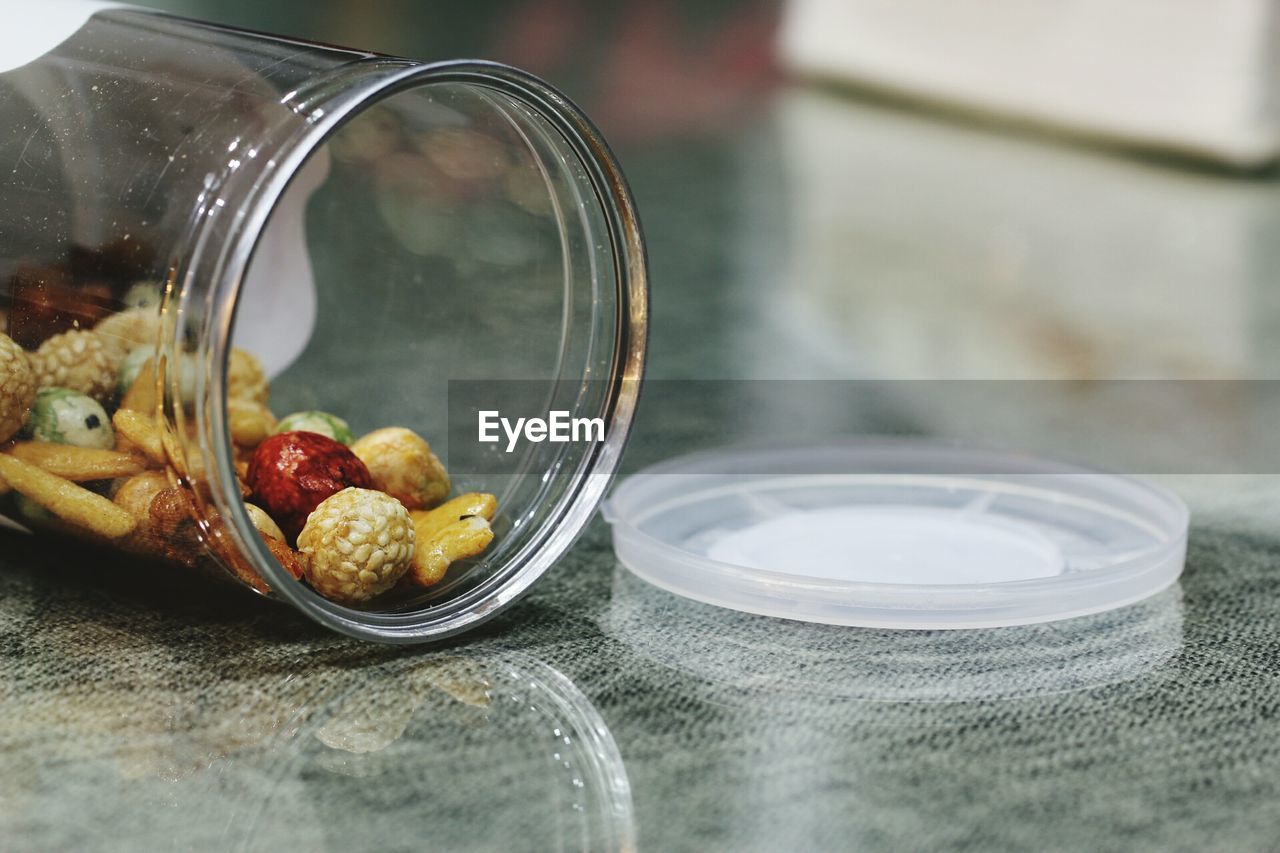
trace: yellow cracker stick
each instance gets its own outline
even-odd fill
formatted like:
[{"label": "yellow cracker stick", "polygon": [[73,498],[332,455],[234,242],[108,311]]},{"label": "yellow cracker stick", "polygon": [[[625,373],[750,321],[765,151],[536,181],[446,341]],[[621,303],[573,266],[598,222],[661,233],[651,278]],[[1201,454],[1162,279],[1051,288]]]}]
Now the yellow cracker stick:
[{"label": "yellow cracker stick", "polygon": [[154,368],[154,359],[148,359],[140,370],[137,376],[120,402],[119,408],[150,414],[156,410],[157,401],[156,388],[157,384]]},{"label": "yellow cracker stick", "polygon": [[167,459],[163,445],[161,431],[157,426],[155,416],[130,409],[122,409],[117,410],[112,419],[113,425],[117,432],[134,445],[141,449],[152,462],[162,465],[166,464]]},{"label": "yellow cracker stick", "polygon": [[130,454],[101,449],[34,441],[17,443],[8,452],[12,455],[57,476],[76,482],[111,479],[119,477],[129,477],[145,469],[139,458]]},{"label": "yellow cracker stick", "polygon": [[76,525],[108,538],[115,539],[125,536],[134,529],[136,522],[130,514],[102,496],[8,454],[0,454],[0,475],[13,489],[57,516]]},{"label": "yellow cracker stick", "polygon": [[[159,433],[166,460],[177,472],[183,478],[196,483],[203,483],[206,479],[205,471],[202,459],[198,456],[189,456],[183,451],[183,447],[177,431],[169,429],[160,429]],[[185,423],[176,428],[183,430],[185,435],[191,435],[194,430],[194,422],[187,418]]]},{"label": "yellow cracker stick", "polygon": [[430,510],[416,510],[409,513],[414,524],[416,541],[420,543],[428,541],[443,528],[468,516],[479,516],[491,522],[496,509],[496,499],[493,494],[481,493],[467,493],[450,500]]}]

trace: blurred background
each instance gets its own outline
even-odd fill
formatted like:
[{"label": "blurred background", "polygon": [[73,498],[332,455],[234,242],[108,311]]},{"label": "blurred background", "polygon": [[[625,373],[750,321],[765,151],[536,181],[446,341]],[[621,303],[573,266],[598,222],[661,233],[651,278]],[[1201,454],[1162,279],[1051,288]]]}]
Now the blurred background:
[{"label": "blurred background", "polygon": [[[464,3],[328,0],[147,0],[147,5],[218,22],[423,59],[478,57],[509,62],[548,78],[581,104],[613,144],[636,193],[649,244],[653,298],[651,379],[890,379],[889,400],[862,407],[826,386],[686,390],[703,403],[727,395],[719,416],[690,424],[693,444],[764,434],[928,432],[1081,455],[1131,470],[1179,470],[1188,458],[1203,459],[1195,471],[1253,470],[1270,451],[1275,404],[1259,382],[1280,372],[1280,299],[1270,280],[1280,258],[1280,200],[1271,165],[1277,150],[1273,2],[1257,0],[1190,5],[1174,13],[1145,0],[1116,11],[1099,0],[1060,4],[1030,0],[949,3],[944,12],[927,0],[832,0],[591,3],[586,0],[486,0]],[[1065,383],[1047,395],[1028,386],[987,386],[971,395],[895,381],[918,380],[1165,380],[1134,394]],[[1211,388],[1180,382],[1224,379]]]}]

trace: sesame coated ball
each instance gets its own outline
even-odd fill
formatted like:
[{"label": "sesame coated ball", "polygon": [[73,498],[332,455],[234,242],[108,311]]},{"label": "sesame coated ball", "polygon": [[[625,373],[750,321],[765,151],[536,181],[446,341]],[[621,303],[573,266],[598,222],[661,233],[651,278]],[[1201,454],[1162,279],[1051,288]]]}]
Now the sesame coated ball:
[{"label": "sesame coated ball", "polygon": [[21,428],[27,417],[35,398],[38,386],[35,374],[23,349],[6,335],[0,333],[0,442],[7,441]]},{"label": "sesame coated ball", "polygon": [[420,509],[438,505],[448,494],[451,487],[446,469],[425,440],[409,429],[398,427],[378,429],[362,437],[352,445],[351,450],[368,468],[375,487],[386,492],[400,501],[409,509]]},{"label": "sesame coated ball", "polygon": [[139,281],[132,285],[123,297],[123,304],[130,309],[148,309],[154,314],[158,313],[163,300],[164,285],[157,281]]},{"label": "sesame coated ball", "polygon": [[39,386],[67,388],[84,394],[100,402],[110,399],[115,393],[118,369],[125,356],[124,350],[113,341],[89,330],[71,330],[47,339],[30,358]]},{"label": "sesame coated ball", "polygon": [[321,502],[310,515],[298,539],[298,549],[303,558],[305,577],[314,589],[327,598],[342,603],[358,603],[367,601],[390,589],[410,567],[415,545],[414,527],[408,513],[399,501],[382,492],[352,487],[344,489]]},{"label": "sesame coated ball", "polygon": [[97,323],[94,327],[94,331],[128,352],[140,346],[149,345],[153,347],[159,342],[161,334],[161,316],[156,308],[136,308],[110,315]]}]

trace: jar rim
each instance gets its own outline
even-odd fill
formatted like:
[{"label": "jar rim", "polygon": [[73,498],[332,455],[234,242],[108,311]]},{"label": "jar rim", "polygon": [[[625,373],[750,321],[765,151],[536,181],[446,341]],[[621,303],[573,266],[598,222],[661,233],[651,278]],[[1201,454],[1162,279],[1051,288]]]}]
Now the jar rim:
[{"label": "jar rim", "polygon": [[[186,275],[203,263],[214,263],[201,357],[206,369],[196,396],[196,430],[200,453],[213,463],[206,469],[213,503],[239,551],[279,597],[325,627],[356,638],[403,644],[442,639],[469,629],[492,617],[523,595],[568,549],[586,527],[614,477],[632,426],[643,373],[648,334],[647,262],[642,234],[632,195],[614,155],[597,128],[576,105],[554,87],[531,74],[500,63],[478,60],[454,60],[430,63],[381,58],[357,61],[333,73],[355,78],[335,97],[319,85],[317,103],[303,106],[300,98],[291,107],[310,110],[305,128],[288,141],[269,172],[251,188],[244,213],[235,219],[231,235],[220,245],[217,257],[197,258],[198,244]],[[471,589],[424,609],[389,613],[358,610],[327,600],[293,578],[278,563],[257,534],[239,491],[229,431],[226,382],[236,307],[247,270],[266,224],[288,187],[314,153],[348,120],[391,97],[423,86],[445,83],[474,84],[504,94],[529,107],[556,130],[580,161],[598,203],[614,264],[615,336],[609,381],[600,413],[607,425],[604,441],[592,445],[548,517],[531,540],[506,559],[502,569]],[[179,334],[166,345],[178,347]]]}]

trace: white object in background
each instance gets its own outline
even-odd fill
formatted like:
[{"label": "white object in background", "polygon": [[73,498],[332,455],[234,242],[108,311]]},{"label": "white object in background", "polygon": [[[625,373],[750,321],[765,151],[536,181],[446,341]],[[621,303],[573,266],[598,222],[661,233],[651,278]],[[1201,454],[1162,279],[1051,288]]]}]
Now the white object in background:
[{"label": "white object in background", "polygon": [[51,51],[77,31],[97,12],[115,8],[125,8],[124,4],[94,0],[44,0],[40,3],[24,4],[21,11],[12,10],[0,31],[0,72],[11,70],[22,66]]},{"label": "white object in background", "polygon": [[330,158],[327,149],[321,149],[299,171],[271,213],[246,272],[240,295],[233,338],[234,345],[256,354],[269,378],[278,376],[301,355],[312,337],[317,318],[317,300],[315,282],[305,235],[305,216],[307,201],[330,174]]},{"label": "white object in background", "polygon": [[1161,0],[1071,0],[948,0],[789,0],[780,36],[781,59],[787,67],[802,74],[849,81],[1094,135],[1194,154],[1243,168],[1263,165],[1280,155],[1279,54],[1273,50],[1280,0],[1223,0],[1171,3]]},{"label": "white object in background", "polygon": [[[1279,310],[1269,283],[1271,233],[1280,211],[1280,199],[1272,182],[1234,180],[1203,172],[1171,169],[1079,148],[1039,145],[1035,141],[798,89],[777,99],[775,128],[788,181],[783,223],[771,226],[792,235],[785,268],[758,282],[764,313],[783,337],[780,344],[762,350],[756,333],[741,342],[773,376],[898,379],[1258,379],[1276,376],[1278,361],[1263,322]],[[779,358],[810,353],[812,359],[781,373]]]},{"label": "white object in background", "polygon": [[[269,377],[275,377],[297,359],[310,339],[316,320],[316,299],[314,277],[305,240],[305,210],[308,199],[329,174],[329,155],[323,151],[306,164],[285,192],[266,225],[246,275],[235,333],[236,344],[258,355]],[[22,67],[49,52],[75,34],[97,12],[129,6],[94,0],[50,0],[25,11],[0,29],[0,73]],[[70,131],[57,134],[67,147],[63,152],[64,169],[84,184],[100,167],[100,158],[94,156],[93,147],[102,141],[83,139]],[[99,218],[95,211],[73,211],[73,232],[79,241],[89,246],[109,238],[97,232]],[[68,85],[53,68],[14,84],[20,92],[24,87]]]}]

